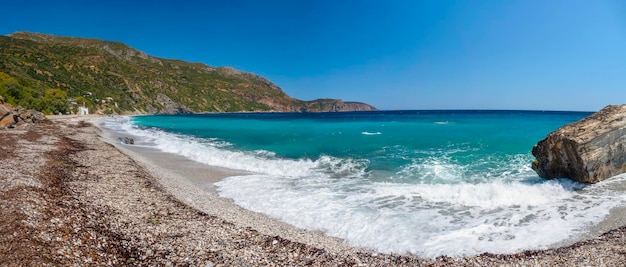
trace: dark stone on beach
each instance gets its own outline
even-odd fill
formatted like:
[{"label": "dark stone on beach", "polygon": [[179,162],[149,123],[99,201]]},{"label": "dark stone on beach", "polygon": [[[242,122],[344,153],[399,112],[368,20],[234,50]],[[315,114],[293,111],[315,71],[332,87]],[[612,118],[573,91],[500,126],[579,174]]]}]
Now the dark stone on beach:
[{"label": "dark stone on beach", "polygon": [[132,144],[130,145],[134,144],[134,139],[129,137],[119,137],[118,139],[124,144]]},{"label": "dark stone on beach", "polygon": [[626,105],[611,105],[579,121],[564,126],[551,133],[544,139],[534,146],[532,152],[536,159],[531,166],[541,178],[567,178],[584,183],[596,183],[616,175],[626,172]]}]

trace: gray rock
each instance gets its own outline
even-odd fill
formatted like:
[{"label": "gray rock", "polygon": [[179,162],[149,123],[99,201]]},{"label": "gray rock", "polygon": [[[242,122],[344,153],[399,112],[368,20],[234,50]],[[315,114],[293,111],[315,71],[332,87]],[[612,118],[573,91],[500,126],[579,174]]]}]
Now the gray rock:
[{"label": "gray rock", "polygon": [[616,175],[626,172],[626,105],[611,105],[579,121],[564,126],[551,133],[544,139],[534,146],[532,152],[536,159],[531,167],[543,178],[569,178],[576,181],[586,183],[596,183]]},{"label": "gray rock", "polygon": [[176,102],[171,99],[167,96],[163,94],[158,94],[156,99],[158,103],[162,105],[164,107],[163,108],[160,113],[169,114],[186,114],[191,113],[188,109]]},{"label": "gray rock", "polygon": [[22,120],[26,122],[33,123],[41,122],[42,121],[46,120],[46,118],[44,114],[38,111],[34,110],[30,110],[20,109],[19,111],[19,115]]},{"label": "gray rock", "polygon": [[132,144],[130,145],[134,144],[134,139],[129,137],[119,137],[118,139],[124,144]]}]

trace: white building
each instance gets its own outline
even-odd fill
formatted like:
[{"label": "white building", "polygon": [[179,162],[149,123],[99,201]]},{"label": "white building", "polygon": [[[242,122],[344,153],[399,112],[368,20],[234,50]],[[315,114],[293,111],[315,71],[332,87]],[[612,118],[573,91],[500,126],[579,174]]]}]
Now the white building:
[{"label": "white building", "polygon": [[86,107],[78,107],[78,114],[81,115],[88,115],[89,113],[88,108]]}]

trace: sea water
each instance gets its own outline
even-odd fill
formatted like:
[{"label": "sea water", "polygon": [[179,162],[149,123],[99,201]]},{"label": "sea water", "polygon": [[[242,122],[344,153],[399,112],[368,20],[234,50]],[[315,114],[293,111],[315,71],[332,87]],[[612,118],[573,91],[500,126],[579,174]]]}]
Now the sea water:
[{"label": "sea water", "polygon": [[625,179],[618,177],[597,185],[584,185],[566,179],[546,180],[539,177],[530,167],[534,159],[530,152],[533,146],[550,132],[590,114],[581,112],[505,111],[388,111],[382,112],[332,113],[258,113],[157,116],[138,116],[106,121],[105,127],[137,136],[139,143],[210,165],[239,170],[249,174],[225,179],[215,184],[220,196],[233,199],[238,205],[302,228],[321,231],[356,246],[370,248],[380,252],[410,253],[425,257],[471,255],[485,252],[506,253],[542,248],[582,234],[606,217],[611,209],[624,206],[626,197],[613,183],[622,183]]}]

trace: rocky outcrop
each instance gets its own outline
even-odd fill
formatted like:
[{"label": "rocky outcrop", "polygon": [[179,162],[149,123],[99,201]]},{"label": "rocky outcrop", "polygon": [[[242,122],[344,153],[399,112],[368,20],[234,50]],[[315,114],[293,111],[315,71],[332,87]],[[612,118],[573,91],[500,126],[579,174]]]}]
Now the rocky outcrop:
[{"label": "rocky outcrop", "polygon": [[8,128],[12,128],[17,122],[17,117],[12,111],[11,107],[7,105],[5,105],[3,96],[0,96],[0,129]]},{"label": "rocky outcrop", "polygon": [[546,178],[569,178],[576,181],[586,183],[596,183],[616,175],[626,172],[626,105],[611,105],[579,121],[564,126],[551,133],[544,139],[534,146],[532,152],[536,159],[531,166],[539,176]]},{"label": "rocky outcrop", "polygon": [[24,125],[28,125],[34,123],[42,122],[46,121],[46,117],[40,112],[34,110],[30,110],[24,109],[20,107],[14,109],[11,105],[5,103],[4,98],[0,95],[0,130],[8,128],[13,128],[17,126]]},{"label": "rocky outcrop", "polygon": [[370,105],[364,103],[356,102],[345,102],[340,99],[316,99],[318,100],[308,101],[304,103],[305,107],[300,109],[300,111],[305,112],[334,112],[357,111],[376,111],[377,109]]},{"label": "rocky outcrop", "polygon": [[169,114],[186,114],[191,113],[188,109],[179,104],[180,103],[175,102],[167,96],[163,94],[158,94],[156,99],[158,103],[162,105],[163,109],[158,113]]},{"label": "rocky outcrop", "polygon": [[368,104],[363,103],[359,102],[343,102],[343,104],[338,106],[338,110],[336,111],[377,111],[378,109]]},{"label": "rocky outcrop", "polygon": [[30,109],[25,109],[18,107],[15,111],[21,119],[25,122],[30,123],[34,123],[41,122],[46,120],[46,118],[44,114],[38,111]]}]

